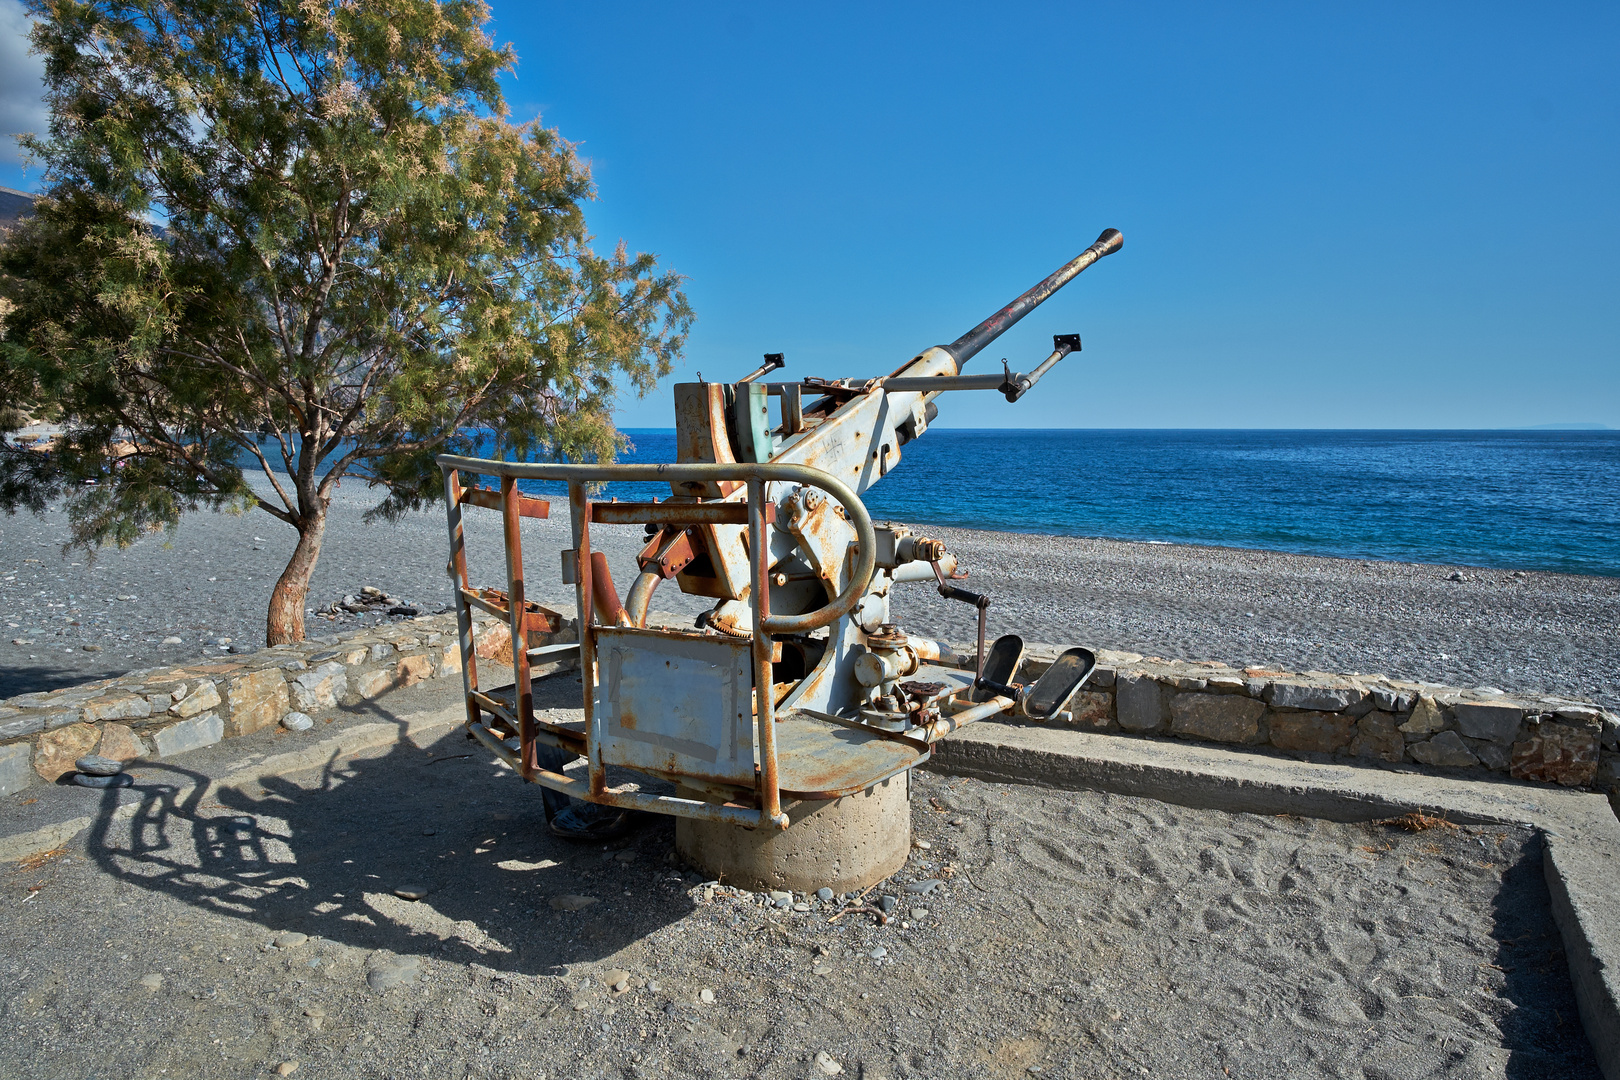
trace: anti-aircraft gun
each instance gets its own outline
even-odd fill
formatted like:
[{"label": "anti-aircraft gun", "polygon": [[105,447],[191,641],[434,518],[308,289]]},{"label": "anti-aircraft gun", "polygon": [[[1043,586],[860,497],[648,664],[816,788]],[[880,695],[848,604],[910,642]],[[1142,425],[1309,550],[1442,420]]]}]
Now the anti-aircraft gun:
[{"label": "anti-aircraft gun", "polygon": [[[987,597],[960,587],[957,561],[941,542],[894,523],[873,524],[859,496],[900,463],[903,447],[926,432],[947,392],[993,389],[1015,403],[1081,343],[1078,334],[1057,334],[1052,353],[1027,373],[962,374],[969,360],[1094,262],[1120,249],[1122,234],[1109,228],[1089,248],[955,341],[924,350],[886,378],[766,381],[784,363],[780,353],[737,383],[697,382],[676,384],[677,461],[665,464],[541,464],[442,456],[469,733],[532,782],[591,804],[676,815],[677,845],[685,859],[734,884],[780,888],[860,888],[897,870],[910,847],[906,773],[929,758],[932,744],[963,725],[998,715],[1055,716],[1090,675],[1096,660],[1085,648],[1070,648],[1028,686],[1015,682],[1024,644],[1013,634],[985,646]],[[549,503],[518,491],[522,478],[567,482],[573,546],[561,553],[563,576],[579,600],[578,642],[545,644],[562,620],[525,596],[520,519],[549,515]],[[937,642],[909,636],[889,619],[890,591],[905,582],[933,583],[942,597],[977,607],[980,633],[971,659]],[[468,577],[461,530],[465,506],[502,512],[507,568],[505,588],[474,589]],[[534,712],[531,670],[561,660],[576,660],[582,676],[582,722],[547,722]],[[473,610],[494,614],[511,629],[514,681],[505,687],[481,687],[474,644]],[[622,600],[603,552],[591,550],[592,527],[640,524],[649,538],[636,560],[639,572]],[[647,626],[653,592],[671,579],[682,592],[716,601],[690,629]],[[648,502],[593,501],[591,486],[615,480],[668,483],[671,496]],[[568,776],[558,762],[585,757],[586,777]],[[635,774],[638,780],[609,786],[609,768]],[[498,478],[498,490],[467,483],[478,476]]]}]

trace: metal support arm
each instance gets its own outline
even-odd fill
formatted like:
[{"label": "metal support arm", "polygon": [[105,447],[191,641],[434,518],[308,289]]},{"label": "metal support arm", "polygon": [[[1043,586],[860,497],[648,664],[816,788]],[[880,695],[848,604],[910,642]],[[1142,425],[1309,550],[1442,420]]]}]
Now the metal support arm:
[{"label": "metal support arm", "polygon": [[920,392],[929,393],[960,390],[995,390],[1002,393],[1009,402],[1016,402],[1065,356],[1082,348],[1079,334],[1054,335],[1054,351],[1030,373],[1014,373],[1006,369],[1002,374],[972,375],[947,375],[916,377],[899,376],[882,379],[879,383],[885,392]]}]

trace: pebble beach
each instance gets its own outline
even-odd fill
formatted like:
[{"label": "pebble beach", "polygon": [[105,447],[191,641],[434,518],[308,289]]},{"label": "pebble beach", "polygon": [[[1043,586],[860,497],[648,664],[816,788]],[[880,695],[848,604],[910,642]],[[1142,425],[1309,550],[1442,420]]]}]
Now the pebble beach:
[{"label": "pebble beach", "polygon": [[[1460,686],[1555,694],[1620,706],[1620,578],[1344,559],[1248,550],[938,528],[911,524],[945,540],[970,575],[967,587],[991,594],[989,634],[1019,633],[1028,641],[1124,650],[1173,659],[1203,659],[1297,670],[1375,673]],[[295,543],[292,531],[260,511],[239,515],[199,513],[124,550],[63,551],[69,533],[64,513],[0,517],[0,698],[262,645],[268,597]],[[369,586],[429,613],[450,605],[445,521],[438,511],[410,515],[393,524],[363,521],[378,494],[354,483],[338,491],[307,606],[324,610]],[[972,609],[942,600],[926,585],[895,588],[892,614],[910,632],[964,642],[975,634]],[[571,606],[574,590],[561,584],[558,551],[570,545],[566,517],[523,522],[530,597]],[[497,516],[474,510],[468,516],[469,556],[475,583],[498,584],[504,574]],[[643,541],[639,527],[597,527],[592,542],[607,553],[622,593],[634,574],[633,556]],[[309,635],[333,634],[387,616],[310,614]],[[655,594],[656,609],[694,615],[711,603],[667,587]]]}]

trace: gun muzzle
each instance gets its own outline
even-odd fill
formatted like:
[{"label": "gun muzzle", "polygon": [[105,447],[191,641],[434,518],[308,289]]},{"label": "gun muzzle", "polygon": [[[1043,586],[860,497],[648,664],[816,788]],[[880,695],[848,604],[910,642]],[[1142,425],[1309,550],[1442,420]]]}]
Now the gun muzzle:
[{"label": "gun muzzle", "polygon": [[1075,258],[949,345],[943,346],[955,358],[959,371],[966,362],[1098,259],[1120,250],[1123,245],[1123,236],[1117,229],[1105,229],[1095,243]]}]

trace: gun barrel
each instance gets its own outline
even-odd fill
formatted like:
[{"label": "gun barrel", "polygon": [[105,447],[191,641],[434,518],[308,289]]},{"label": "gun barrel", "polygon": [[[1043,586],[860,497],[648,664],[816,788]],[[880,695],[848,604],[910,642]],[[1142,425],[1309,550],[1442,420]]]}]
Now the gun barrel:
[{"label": "gun barrel", "polygon": [[959,370],[966,362],[1098,259],[1120,250],[1123,244],[1122,235],[1117,229],[1105,229],[1096,242],[1075,258],[949,345],[943,347],[955,358]]}]

